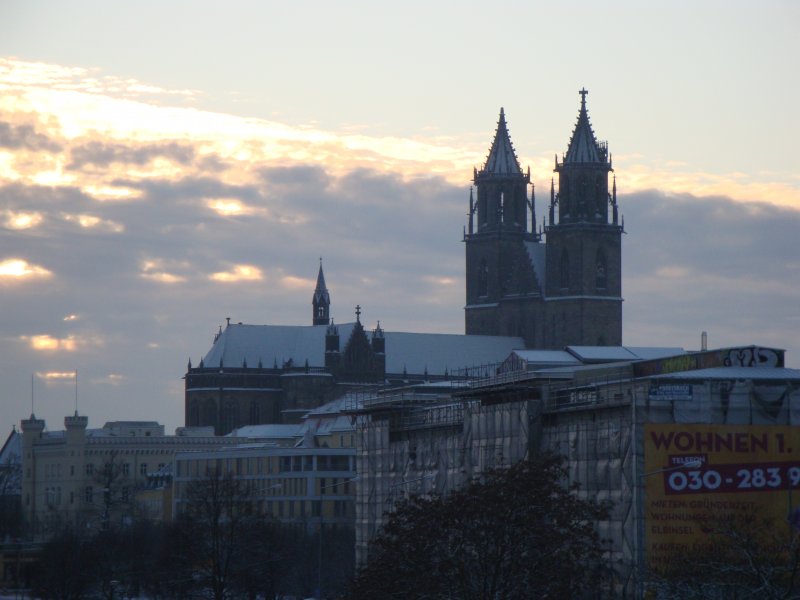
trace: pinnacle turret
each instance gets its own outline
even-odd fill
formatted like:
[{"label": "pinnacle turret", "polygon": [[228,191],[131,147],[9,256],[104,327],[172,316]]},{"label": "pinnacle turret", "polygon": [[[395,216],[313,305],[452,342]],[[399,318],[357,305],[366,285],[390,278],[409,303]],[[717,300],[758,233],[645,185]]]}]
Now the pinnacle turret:
[{"label": "pinnacle turret", "polygon": [[477,174],[477,176],[492,175],[496,176],[511,175],[522,175],[522,171],[512,144],[510,138],[503,108],[501,108],[495,136],[484,166]]},{"label": "pinnacle turret", "polygon": [[564,163],[606,163],[608,158],[608,151],[607,144],[598,142],[591,126],[586,105],[586,96],[588,92],[585,88],[579,91],[581,98],[581,106],[577,122],[569,143],[568,148],[563,160]]},{"label": "pinnacle turret", "polygon": [[326,286],[322,264],[322,259],[320,256],[320,261],[318,275],[312,301],[313,311],[313,325],[328,325],[330,318],[330,296]]}]

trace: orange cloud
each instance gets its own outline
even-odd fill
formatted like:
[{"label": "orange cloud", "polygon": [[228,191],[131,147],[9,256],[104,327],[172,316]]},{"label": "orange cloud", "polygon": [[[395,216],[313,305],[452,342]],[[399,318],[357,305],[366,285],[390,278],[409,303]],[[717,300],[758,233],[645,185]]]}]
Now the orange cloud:
[{"label": "orange cloud", "polygon": [[10,229],[21,230],[33,228],[40,224],[44,218],[40,212],[14,212],[9,210],[5,212],[5,226]]},{"label": "orange cloud", "polygon": [[26,260],[17,258],[10,258],[0,262],[0,281],[5,280],[20,280],[34,278],[46,278],[51,276],[52,272],[43,267],[29,263]]},{"label": "orange cloud", "polygon": [[229,271],[213,273],[209,276],[212,280],[225,283],[245,281],[259,281],[263,279],[263,275],[261,269],[252,265],[236,265]]}]

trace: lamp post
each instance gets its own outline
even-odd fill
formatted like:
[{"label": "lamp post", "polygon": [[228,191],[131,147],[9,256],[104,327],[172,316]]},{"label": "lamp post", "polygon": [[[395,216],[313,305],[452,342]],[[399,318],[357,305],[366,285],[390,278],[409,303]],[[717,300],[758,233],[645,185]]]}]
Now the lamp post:
[{"label": "lamp post", "polygon": [[324,490],[334,488],[352,482],[357,481],[361,478],[358,476],[332,484],[321,486],[319,490],[319,530],[318,535],[319,539],[318,550],[318,562],[317,585],[317,593],[316,597],[320,600],[323,598],[321,582],[322,562],[323,534],[323,510],[322,499]]}]

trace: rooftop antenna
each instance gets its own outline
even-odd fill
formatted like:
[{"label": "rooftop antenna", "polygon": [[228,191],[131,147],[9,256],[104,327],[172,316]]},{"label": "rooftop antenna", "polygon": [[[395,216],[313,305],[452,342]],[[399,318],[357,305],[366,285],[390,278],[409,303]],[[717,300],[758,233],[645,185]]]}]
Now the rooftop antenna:
[{"label": "rooftop antenna", "polygon": [[701,351],[707,351],[708,347],[708,335],[706,331],[702,331],[701,336]]},{"label": "rooftop antenna", "polygon": [[31,414],[34,415],[34,375],[32,372],[31,377]]},{"label": "rooftop antenna", "polygon": [[78,372],[76,368],[74,373],[75,391],[75,416],[78,416]]}]

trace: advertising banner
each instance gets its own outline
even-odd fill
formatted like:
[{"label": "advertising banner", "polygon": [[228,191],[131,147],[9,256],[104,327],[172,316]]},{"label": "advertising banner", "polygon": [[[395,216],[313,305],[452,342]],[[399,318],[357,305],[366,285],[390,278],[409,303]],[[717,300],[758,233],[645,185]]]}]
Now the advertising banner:
[{"label": "advertising banner", "polygon": [[722,519],[737,515],[757,515],[771,518],[774,523],[788,532],[792,522],[796,523],[795,507],[800,505],[800,429],[788,426],[653,424],[646,424],[644,430],[644,468],[645,557],[649,568],[662,572],[676,554],[689,555],[708,545],[708,527]]}]

